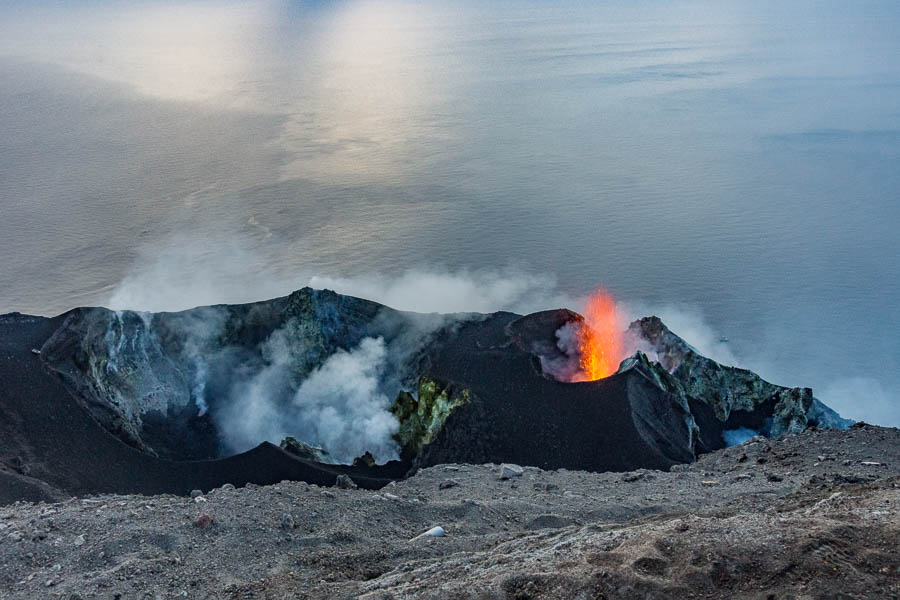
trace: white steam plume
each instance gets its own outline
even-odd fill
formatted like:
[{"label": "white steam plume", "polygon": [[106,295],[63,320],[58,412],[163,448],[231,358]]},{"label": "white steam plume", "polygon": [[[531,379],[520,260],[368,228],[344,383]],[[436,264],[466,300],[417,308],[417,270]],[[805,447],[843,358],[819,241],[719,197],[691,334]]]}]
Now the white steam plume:
[{"label": "white steam plume", "polygon": [[398,422],[389,410],[393,401],[378,388],[386,358],[386,348],[383,338],[366,338],[351,353],[339,350],[305,380],[294,396],[293,403],[301,419],[298,429],[299,436],[325,448],[340,462],[349,462],[369,450],[379,463],[397,457],[398,447],[391,437],[399,428]]},{"label": "white steam plume", "polygon": [[[739,362],[728,345],[720,341],[721,337],[708,322],[698,307],[671,304],[659,306],[650,305],[639,302],[624,302],[619,305],[625,314],[627,324],[644,316],[657,315],[668,328],[668,329],[683,339],[703,355],[725,365],[736,366]],[[636,350],[646,351],[639,340],[627,339],[628,354],[632,354]]]},{"label": "white steam plume", "polygon": [[[113,308],[155,311],[184,309],[207,304],[251,302],[281,296],[306,285],[375,300],[397,309],[424,312],[486,312],[509,310],[523,314],[544,309],[566,307],[578,309],[582,303],[560,291],[554,276],[516,268],[493,270],[418,267],[393,275],[340,276],[274,273],[268,260],[261,257],[248,237],[213,243],[181,236],[140,251],[131,272],[123,279],[106,304]],[[900,425],[899,402],[880,381],[872,378],[828,376],[793,381],[785,365],[773,365],[768,356],[757,354],[736,357],[730,345],[719,341],[720,336],[695,306],[671,304],[663,306],[627,301],[619,304],[630,320],[656,313],[668,327],[703,354],[723,364],[745,366],[775,378],[776,384],[813,385],[816,396],[847,416],[885,425]],[[273,431],[281,426],[281,408],[268,402],[276,392],[290,395],[295,390],[284,381],[291,366],[274,358],[257,374],[235,374],[235,389],[245,390],[247,414],[235,420],[241,424],[229,430],[231,446],[246,449],[267,438],[277,442],[284,432]],[[207,368],[201,343],[196,350],[196,384],[194,395],[202,412]],[[387,360],[393,361],[393,348]],[[628,347],[631,354],[637,346]]]},{"label": "white steam plume", "polygon": [[289,278],[279,277],[267,269],[267,262],[251,249],[250,241],[236,238],[227,242],[212,242],[175,235],[163,244],[145,247],[140,250],[130,271],[115,288],[106,303],[109,308],[157,312],[166,311],[178,311],[204,305],[245,303],[283,296],[302,286],[303,278],[299,278],[299,286]]},{"label": "white steam plume", "polygon": [[309,281],[310,287],[332,289],[340,293],[362,297],[382,303],[399,310],[446,313],[461,312],[474,312],[489,313],[501,310],[523,313],[572,305],[572,298],[560,292],[555,278],[549,275],[531,273],[515,268],[496,270],[447,270],[435,268],[431,269],[411,269],[395,276],[330,277],[326,276],[314,276]]},{"label": "white steam plume", "polygon": [[541,364],[543,371],[558,381],[567,382],[580,381],[584,379],[582,373],[580,356],[579,333],[580,326],[572,322],[569,322],[560,327],[555,333],[557,341],[556,345],[561,354],[555,357],[541,356]]},{"label": "white steam plume", "polygon": [[514,267],[498,269],[448,269],[437,266],[413,268],[396,274],[373,274],[357,276],[335,276],[297,272],[288,274],[272,272],[270,262],[256,251],[250,238],[236,237],[226,242],[210,242],[181,235],[172,237],[162,244],[144,247],[140,250],[130,271],[121,281],[104,304],[110,308],[157,312],[182,310],[202,305],[247,303],[286,295],[304,285],[377,301],[399,310],[446,313],[461,312],[492,312],[503,310],[524,313],[576,305],[572,297],[560,291],[555,277]]},{"label": "white steam plume", "polygon": [[292,389],[291,375],[294,352],[303,350],[289,343],[284,328],[272,333],[262,346],[261,350],[265,364],[261,369],[233,372],[227,386],[228,392],[221,405],[214,413],[215,420],[220,429],[224,446],[231,453],[245,451],[264,441],[278,443],[286,436],[296,436],[292,430],[292,415],[287,414],[288,407],[285,398],[291,397]]},{"label": "white steam plume", "polygon": [[823,387],[815,394],[819,399],[846,418],[887,426],[900,427],[900,400],[896,393],[892,394],[877,380],[869,377],[849,377],[837,379]]},{"label": "white steam plume", "polygon": [[272,362],[260,371],[244,380],[238,379],[233,386],[230,399],[217,414],[217,422],[232,453],[246,450],[266,440],[276,444],[288,436],[325,449],[334,460],[347,463],[369,450],[380,464],[397,457],[398,448],[392,437],[399,427],[390,410],[392,399],[381,390],[381,378],[386,365],[387,351],[383,338],[364,338],[358,347],[350,351],[339,350],[309,375],[295,392],[291,392],[291,359],[296,350],[284,346],[283,330],[273,335],[266,345],[266,353]]}]

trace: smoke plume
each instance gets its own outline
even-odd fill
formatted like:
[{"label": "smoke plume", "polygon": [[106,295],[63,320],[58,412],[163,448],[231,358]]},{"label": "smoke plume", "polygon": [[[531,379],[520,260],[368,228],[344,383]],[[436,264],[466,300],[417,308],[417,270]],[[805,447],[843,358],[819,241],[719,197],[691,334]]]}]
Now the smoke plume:
[{"label": "smoke plume", "polygon": [[304,278],[286,278],[271,271],[266,261],[254,251],[251,241],[239,237],[226,241],[199,240],[182,235],[169,238],[165,244],[144,247],[139,251],[129,272],[116,287],[106,302],[108,308],[155,312],[166,311],[179,311],[199,306],[244,303],[283,296],[303,285]]},{"label": "smoke plume", "polygon": [[[447,324],[452,317],[420,315],[420,322],[406,329],[403,339],[368,338],[350,351],[339,351],[310,373],[297,368],[305,349],[284,330],[276,331],[262,344],[262,361],[235,363],[235,368],[221,368],[234,357],[217,355],[210,345],[222,333],[223,313],[209,309],[194,316],[185,350],[195,380],[191,392],[201,414],[208,410],[222,433],[224,451],[230,453],[248,449],[265,440],[277,443],[287,435],[327,449],[335,460],[347,461],[370,450],[380,463],[398,455],[391,436],[398,426],[389,408],[399,389],[412,388],[400,372],[402,363],[438,328]],[[415,268],[393,275],[337,276],[308,273],[283,274],[273,271],[246,240],[237,239],[212,245],[181,237],[138,254],[134,267],[109,298],[108,306],[151,311],[179,310],[207,304],[248,302],[282,296],[305,285],[378,301],[397,309],[424,313],[489,312],[508,310],[522,314],[566,306],[581,311],[585,301],[562,291],[553,276],[515,268],[494,270],[478,269]],[[661,306],[626,300],[618,305],[626,321],[653,314],[704,355],[724,364],[748,366],[766,377],[766,355],[737,355],[696,307],[673,304]],[[847,416],[885,425],[900,425],[900,409],[884,387],[875,379],[831,377],[823,381],[797,382],[793,384],[818,385],[816,396]],[[557,334],[561,358],[547,369],[560,371],[559,380],[570,381],[579,364],[572,331],[562,330]],[[644,348],[642,340],[626,339],[622,358]]]},{"label": "smoke plume", "polygon": [[837,379],[826,385],[815,395],[846,418],[887,426],[900,427],[900,402],[895,394],[891,394],[878,380],[870,377],[847,377]]},{"label": "smoke plume", "polygon": [[399,310],[431,313],[481,312],[488,313],[502,310],[523,313],[575,305],[576,299],[560,290],[555,277],[514,267],[499,269],[449,269],[438,266],[413,268],[398,273],[337,276],[318,274],[314,271],[285,273],[276,271],[255,248],[251,239],[238,237],[226,241],[197,240],[183,235],[173,237],[160,246],[149,246],[140,250],[131,269],[109,296],[106,305],[110,308],[156,312],[177,311],[204,305],[247,303],[286,295],[304,286],[326,289],[375,301]]},{"label": "smoke plume", "polygon": [[387,365],[387,349],[383,338],[365,338],[357,348],[347,351],[339,350],[306,377],[295,391],[291,391],[291,350],[283,346],[283,335],[274,335],[267,348],[271,363],[250,378],[234,382],[230,400],[215,416],[231,452],[243,451],[265,440],[276,443],[285,437],[292,436],[313,446],[324,448],[335,461],[347,463],[369,450],[380,464],[397,457],[398,449],[392,437],[399,425],[390,411],[392,400],[382,388],[381,380]]},{"label": "smoke plume", "polygon": [[317,275],[309,279],[309,286],[321,289],[332,289],[340,293],[362,297],[380,302],[398,310],[445,313],[468,312],[490,313],[505,310],[524,314],[573,304],[573,298],[561,292],[555,279],[551,275],[530,273],[521,269],[511,268],[499,270],[448,270],[436,268],[432,269],[411,269],[394,276],[332,277]]}]

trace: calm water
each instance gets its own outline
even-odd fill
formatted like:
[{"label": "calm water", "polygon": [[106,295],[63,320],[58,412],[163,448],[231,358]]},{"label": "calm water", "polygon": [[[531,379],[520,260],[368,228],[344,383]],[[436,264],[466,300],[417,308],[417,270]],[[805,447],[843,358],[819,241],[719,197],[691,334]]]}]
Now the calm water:
[{"label": "calm water", "polygon": [[[193,303],[259,299],[306,284],[311,275],[379,280],[413,269],[476,279],[474,294],[490,279],[503,290],[527,278],[555,278],[555,294],[579,296],[600,282],[630,303],[703,315],[711,335],[731,338],[726,350],[779,383],[810,386],[848,416],[900,425],[900,259],[900,2],[869,2],[497,2],[142,2],[0,3],[0,310],[54,314],[78,305],[113,304],[147,308],[182,308]],[[412,300],[444,294],[436,285],[396,292]],[[543,283],[527,293],[538,304]]]}]

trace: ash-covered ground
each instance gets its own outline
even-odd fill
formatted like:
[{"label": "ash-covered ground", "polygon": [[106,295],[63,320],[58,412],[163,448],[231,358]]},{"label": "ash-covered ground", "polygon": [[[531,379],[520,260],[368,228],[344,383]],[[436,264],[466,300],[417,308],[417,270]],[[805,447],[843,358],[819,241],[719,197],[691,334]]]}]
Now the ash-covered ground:
[{"label": "ash-covered ground", "polygon": [[[500,481],[498,465],[439,465],[377,491],[320,487],[291,481],[272,486],[203,490],[201,497],[101,495],[52,504],[18,503],[0,508],[0,598],[483,598],[892,598],[900,594],[900,430],[858,425],[846,431],[811,431],[774,440],[765,439],[703,455],[696,463],[676,466],[671,472],[594,473],[525,467],[520,476]],[[412,539],[438,525],[447,535]]]}]

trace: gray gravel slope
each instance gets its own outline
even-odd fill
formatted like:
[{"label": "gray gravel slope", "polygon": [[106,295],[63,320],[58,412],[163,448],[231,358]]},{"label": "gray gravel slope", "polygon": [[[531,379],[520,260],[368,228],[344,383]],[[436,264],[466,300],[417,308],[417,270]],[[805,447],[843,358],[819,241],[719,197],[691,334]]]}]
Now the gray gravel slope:
[{"label": "gray gravel slope", "polygon": [[[265,487],[205,490],[200,499],[171,496],[102,496],[49,504],[18,503],[0,508],[0,598],[479,598],[650,598],[683,597],[808,598],[897,597],[900,590],[900,430],[861,425],[846,431],[809,432],[717,451],[673,472],[592,473],[525,468],[521,477],[499,481],[497,465],[440,465],[378,491],[318,487],[292,481]],[[443,526],[447,536],[411,539],[434,526]]]}]

